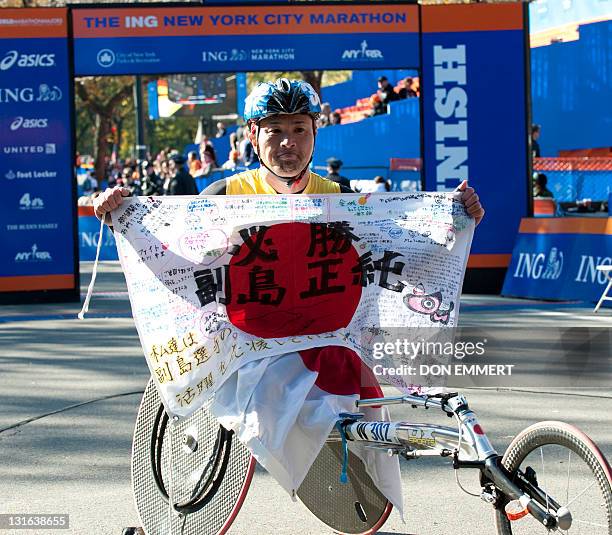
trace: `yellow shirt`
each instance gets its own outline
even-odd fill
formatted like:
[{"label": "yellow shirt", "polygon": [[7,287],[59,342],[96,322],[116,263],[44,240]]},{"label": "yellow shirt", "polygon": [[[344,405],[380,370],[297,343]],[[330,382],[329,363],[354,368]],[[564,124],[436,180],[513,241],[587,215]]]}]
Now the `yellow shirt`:
[{"label": "yellow shirt", "polygon": [[[232,176],[226,179],[226,195],[232,195],[261,194],[275,194],[277,193],[261,176],[258,169],[246,171]],[[309,180],[307,187],[300,193],[307,194],[317,194],[340,193],[340,184],[326,179],[314,173],[310,172]]]}]

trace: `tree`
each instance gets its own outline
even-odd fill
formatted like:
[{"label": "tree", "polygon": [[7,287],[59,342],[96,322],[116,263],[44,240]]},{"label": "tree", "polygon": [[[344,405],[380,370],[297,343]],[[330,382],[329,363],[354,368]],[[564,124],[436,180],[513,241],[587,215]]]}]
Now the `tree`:
[{"label": "tree", "polygon": [[247,89],[250,91],[258,82],[274,80],[278,78],[285,77],[291,79],[302,79],[311,84],[320,97],[322,87],[346,81],[350,79],[352,75],[352,71],[329,71],[317,70],[315,71],[299,71],[277,72],[256,72],[247,74]]},{"label": "tree", "polygon": [[116,110],[131,97],[134,83],[133,77],[123,76],[119,77],[92,77],[77,79],[75,83],[75,91],[80,103],[76,102],[79,109],[79,104],[88,110],[95,117],[93,153],[95,163],[95,173],[99,182],[105,178],[106,158],[109,154],[109,145],[114,141],[112,132],[113,122],[113,117],[117,114]]}]

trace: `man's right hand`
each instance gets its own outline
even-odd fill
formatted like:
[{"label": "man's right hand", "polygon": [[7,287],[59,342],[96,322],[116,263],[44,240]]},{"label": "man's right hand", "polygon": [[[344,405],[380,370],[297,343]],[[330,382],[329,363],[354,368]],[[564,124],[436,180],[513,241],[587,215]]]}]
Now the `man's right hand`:
[{"label": "man's right hand", "polygon": [[117,186],[113,188],[108,188],[93,200],[94,213],[99,220],[103,219],[106,224],[111,225],[111,220],[110,213],[123,203],[123,198],[130,196],[130,189],[123,187]]}]

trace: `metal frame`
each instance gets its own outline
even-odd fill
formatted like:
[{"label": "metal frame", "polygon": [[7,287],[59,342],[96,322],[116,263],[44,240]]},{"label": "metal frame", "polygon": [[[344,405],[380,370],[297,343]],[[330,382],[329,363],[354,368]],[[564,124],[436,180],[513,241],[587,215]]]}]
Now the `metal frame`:
[{"label": "metal frame", "polygon": [[476,415],[470,409],[466,398],[462,394],[451,393],[432,396],[422,395],[409,395],[356,401],[356,407],[364,407],[401,404],[407,404],[414,408],[438,408],[448,415],[457,419],[458,429],[430,424],[415,424],[404,422],[362,421],[363,414],[343,414],[339,423],[342,439],[364,443],[375,449],[386,450],[389,455],[398,454],[408,460],[426,456],[453,458],[453,468],[475,468],[481,471],[482,499],[499,509],[507,500],[518,500],[536,520],[549,529],[569,529],[564,509],[551,499],[549,513],[537,497],[546,494],[535,485],[530,484],[519,472],[519,477],[513,478],[502,465],[501,458],[491,444],[479,424]]}]

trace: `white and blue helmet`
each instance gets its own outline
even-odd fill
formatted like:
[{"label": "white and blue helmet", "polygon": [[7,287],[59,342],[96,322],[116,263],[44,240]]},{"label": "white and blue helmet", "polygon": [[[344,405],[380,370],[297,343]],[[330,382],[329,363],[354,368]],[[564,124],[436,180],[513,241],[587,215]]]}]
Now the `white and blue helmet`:
[{"label": "white and blue helmet", "polygon": [[285,78],[281,78],[273,82],[262,82],[257,85],[245,100],[244,118],[246,122],[252,121],[257,122],[264,118],[281,114],[308,114],[316,121],[321,111],[321,100],[311,85],[304,81],[298,80],[289,80]]}]

